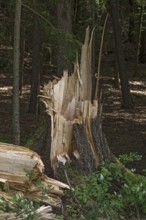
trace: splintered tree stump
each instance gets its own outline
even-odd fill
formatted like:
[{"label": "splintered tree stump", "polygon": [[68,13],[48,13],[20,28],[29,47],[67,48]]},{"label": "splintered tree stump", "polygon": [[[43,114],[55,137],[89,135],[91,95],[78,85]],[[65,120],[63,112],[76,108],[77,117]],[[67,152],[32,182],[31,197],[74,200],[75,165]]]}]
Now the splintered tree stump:
[{"label": "splintered tree stump", "polygon": [[[34,150],[41,153],[42,158],[46,157],[49,162],[49,167],[52,167],[54,173],[61,162],[64,166],[67,161],[77,160],[79,167],[87,173],[96,170],[100,163],[110,161],[112,157],[105,137],[102,131],[102,109],[101,94],[97,94],[92,101],[92,86],[91,63],[92,33],[90,38],[89,29],[87,27],[85,41],[81,51],[81,62],[79,67],[78,61],[75,62],[73,74],[69,76],[67,71],[64,71],[62,78],[59,80],[55,79],[44,86],[40,96],[40,100],[43,104],[44,108],[43,114],[51,116],[45,121],[41,126],[43,133],[38,133],[37,137],[38,141],[35,141]],[[45,129],[49,125],[50,129],[48,133]],[[99,93],[98,84],[96,90]]]}]

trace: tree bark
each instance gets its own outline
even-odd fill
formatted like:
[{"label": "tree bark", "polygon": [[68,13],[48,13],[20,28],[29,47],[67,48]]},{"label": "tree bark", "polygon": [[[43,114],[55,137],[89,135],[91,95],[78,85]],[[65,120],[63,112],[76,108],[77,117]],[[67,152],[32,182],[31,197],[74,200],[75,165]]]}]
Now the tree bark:
[{"label": "tree bark", "polygon": [[17,0],[16,2],[15,15],[14,32],[14,53],[13,70],[13,124],[13,141],[15,144],[19,144],[20,142],[20,129],[19,112],[19,74],[20,50],[20,35],[21,17],[21,0]]},{"label": "tree bark", "polygon": [[146,51],[145,53],[146,49],[146,29],[144,29],[141,34],[141,42],[140,51],[140,55],[139,59],[140,63],[146,63]]},{"label": "tree bark", "polygon": [[144,7],[142,2],[142,6],[141,4],[140,9],[139,19],[138,26],[138,33],[137,38],[136,51],[134,63],[134,76],[137,76],[138,72],[138,66],[140,55],[141,39],[142,29],[143,23]]},{"label": "tree bark", "polygon": [[[39,105],[38,101],[38,97],[40,89],[40,82],[41,64],[41,32],[40,21],[39,17],[35,14],[32,16],[34,16],[33,33],[32,51],[32,67],[31,84],[31,92],[30,97],[29,108],[28,112],[37,115],[38,113],[39,108],[38,105]],[[35,10],[36,8],[36,0],[33,0],[34,6]]]},{"label": "tree bark", "polygon": [[53,170],[51,164],[50,156],[51,146],[51,120],[50,116],[46,114],[44,107],[42,105],[41,112],[41,113],[39,117],[38,127],[35,134],[34,139],[34,141],[32,149],[40,155],[45,167],[45,174],[48,176],[53,177],[54,175]]},{"label": "tree bark", "polygon": [[[143,26],[141,34],[141,39],[140,50],[140,54],[139,61],[142,63],[146,63],[146,55],[145,51],[146,47],[146,23],[145,25],[146,21],[146,14],[144,13],[143,18],[143,22],[142,26]],[[144,6],[144,11],[145,13],[146,7],[146,6]]]},{"label": "tree bark", "polygon": [[132,103],[131,98],[129,85],[128,78],[127,74],[125,61],[123,49],[122,42],[121,30],[120,26],[119,17],[119,5],[118,0],[108,0],[109,10],[112,20],[114,33],[115,43],[115,47],[117,59],[118,64],[120,81],[121,85],[122,97],[123,104],[122,105],[123,108],[127,108],[127,109],[132,107]]},{"label": "tree bark", "polygon": [[24,23],[21,28],[21,34],[20,49],[20,54],[21,52],[20,57],[20,70],[19,85],[19,92],[21,96],[22,93],[23,84],[24,74],[24,60],[25,46],[25,30]]},{"label": "tree bark", "polygon": [[129,24],[129,29],[128,38],[129,42],[134,43],[135,41],[134,26],[135,28],[134,14],[134,1],[133,0],[129,0],[130,7],[130,11]]},{"label": "tree bark", "polygon": [[57,38],[57,73],[59,77],[63,75],[62,74],[64,70],[68,70],[70,73],[72,68],[71,62],[71,58],[70,60],[72,49],[71,50],[71,45],[69,42],[70,35],[72,34],[72,1],[70,0],[62,0],[57,3],[57,23],[58,29],[60,32],[59,36]]}]

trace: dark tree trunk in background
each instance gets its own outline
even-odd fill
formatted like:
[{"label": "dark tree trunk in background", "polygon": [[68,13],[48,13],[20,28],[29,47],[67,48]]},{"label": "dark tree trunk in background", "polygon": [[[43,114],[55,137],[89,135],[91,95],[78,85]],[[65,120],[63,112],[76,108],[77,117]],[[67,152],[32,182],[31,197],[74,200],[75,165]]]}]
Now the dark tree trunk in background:
[{"label": "dark tree trunk in background", "polygon": [[70,73],[71,72],[72,66],[70,59],[72,51],[71,45],[69,40],[69,36],[72,32],[72,0],[62,0],[57,3],[57,23],[58,29],[60,32],[59,36],[57,38],[57,60],[57,73],[59,77],[62,76],[63,70],[68,69]]},{"label": "dark tree trunk in background", "polygon": [[119,74],[121,84],[122,98],[123,103],[122,107],[127,109],[132,107],[132,103],[131,100],[129,84],[128,79],[126,68],[125,60],[124,55],[122,43],[121,29],[119,19],[119,4],[118,0],[108,0],[109,9],[109,13],[110,12],[113,24],[113,28],[115,41],[115,46],[117,61],[118,62]]},{"label": "dark tree trunk in background", "polygon": [[20,70],[19,85],[19,90],[21,96],[22,93],[23,84],[24,72],[24,60],[25,46],[25,27],[26,26],[22,25],[21,30],[21,34],[20,49],[21,53],[20,56]]},{"label": "dark tree trunk in background", "polygon": [[143,22],[144,8],[142,3],[139,10],[139,17],[138,26],[137,37],[136,46],[136,50],[134,64],[134,76],[137,76],[138,74],[138,65],[140,57],[141,40],[141,37],[143,25]]},{"label": "dark tree trunk in background", "polygon": [[119,73],[118,62],[117,58],[116,53],[114,53],[115,59],[115,74],[114,83],[114,87],[118,89],[120,88],[120,84]]},{"label": "dark tree trunk in background", "polygon": [[[146,14],[144,13],[143,17],[143,26],[141,34],[141,41],[140,50],[139,59],[140,63],[146,63]],[[145,13],[146,7],[144,7],[144,11]]]},{"label": "dark tree trunk in background", "polygon": [[[96,54],[95,50],[96,52],[96,47],[95,34],[95,30],[93,34],[92,45],[92,61],[91,65],[92,81],[92,99],[94,98],[96,85],[96,68],[95,70],[97,60],[95,59],[96,57],[95,53]],[[91,25],[90,23],[91,29],[91,31],[95,28],[96,24],[96,6],[95,1],[89,1],[90,3],[90,9],[89,7],[90,11],[89,9],[91,20]]]},{"label": "dark tree trunk in background", "polygon": [[[29,113],[37,114],[38,112],[38,96],[40,89],[40,82],[41,64],[41,28],[40,24],[41,25],[39,17],[35,14],[34,15],[33,34],[32,51],[32,67],[31,84],[31,90],[29,108]],[[33,1],[34,6],[35,10],[37,8],[36,5],[36,0]]]},{"label": "dark tree trunk in background", "polygon": [[51,144],[51,120],[50,116],[46,114],[45,110],[42,106],[41,110],[41,114],[40,114],[38,123],[39,125],[34,137],[34,141],[32,149],[40,155],[45,167],[45,174],[49,176],[49,177],[53,177],[53,170],[51,166],[50,156]]},{"label": "dark tree trunk in background", "polygon": [[[90,28],[90,32],[91,31],[95,28],[96,24],[96,2],[93,0],[87,0],[85,1],[86,7],[86,13],[88,17],[89,18],[90,18],[89,24],[88,24]],[[91,67],[92,75],[95,76],[95,62],[98,62],[94,59],[96,58],[95,53],[96,48],[95,41],[95,33],[93,34],[92,43],[92,63]],[[95,84],[93,87],[94,87],[97,85]],[[93,80],[96,78],[92,77],[94,78]],[[94,80],[93,83],[95,82]]]},{"label": "dark tree trunk in background", "polygon": [[21,19],[21,0],[17,0],[16,3],[15,10],[15,14],[14,31],[14,52],[13,69],[13,117],[12,121],[13,119],[12,125],[13,123],[13,142],[18,145],[20,144],[20,125],[19,108],[19,78],[20,60],[20,37]]},{"label": "dark tree trunk in background", "polygon": [[129,24],[129,29],[128,38],[129,42],[134,43],[135,41],[134,26],[135,28],[134,14],[134,1],[133,0],[129,0],[130,7],[130,11]]},{"label": "dark tree trunk in background", "polygon": [[139,59],[140,63],[146,63],[146,30],[144,29],[141,34],[141,44],[140,51],[140,55]]}]

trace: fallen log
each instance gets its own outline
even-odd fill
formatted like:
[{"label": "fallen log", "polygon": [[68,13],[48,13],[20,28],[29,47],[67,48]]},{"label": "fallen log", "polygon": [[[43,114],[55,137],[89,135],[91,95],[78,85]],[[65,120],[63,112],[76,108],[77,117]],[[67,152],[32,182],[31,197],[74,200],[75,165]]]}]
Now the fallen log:
[{"label": "fallen log", "polygon": [[[18,194],[24,196],[27,198],[33,200],[38,200],[42,203],[47,204],[46,209],[45,207],[37,211],[37,212],[41,217],[44,213],[45,216],[51,216],[47,219],[50,219],[54,216],[50,211],[52,207],[56,207],[61,208],[62,204],[61,197],[63,194],[63,189],[69,189],[69,186],[59,181],[52,179],[48,177],[44,174],[44,166],[41,160],[39,155],[33,151],[27,148],[15,145],[0,142],[0,198],[4,198],[5,200],[9,201],[15,193],[20,193]],[[7,216],[4,218],[8,218],[8,214],[4,213],[0,213],[0,218],[5,219],[1,217],[5,215]],[[14,214],[11,213],[12,217]],[[3,201],[0,201],[0,205],[1,203]]]}]

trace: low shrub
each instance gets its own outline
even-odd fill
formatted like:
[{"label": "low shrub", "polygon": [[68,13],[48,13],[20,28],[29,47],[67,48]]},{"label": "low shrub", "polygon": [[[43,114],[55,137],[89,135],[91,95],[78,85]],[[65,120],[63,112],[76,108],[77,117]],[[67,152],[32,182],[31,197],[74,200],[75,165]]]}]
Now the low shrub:
[{"label": "low shrub", "polygon": [[130,219],[134,218],[138,219],[142,218],[146,218],[146,177],[141,175],[135,174],[134,169],[130,170],[124,167],[126,166],[118,160],[124,161],[124,157],[127,163],[127,161],[139,160],[140,156],[131,153],[128,160],[128,155],[123,156],[115,162],[105,165],[100,166],[98,171],[89,175],[84,177],[84,181],[80,184],[75,187],[74,193],[77,203],[73,202],[66,206],[67,211],[68,219],[83,219],[98,220],[102,219],[107,220],[111,220]]}]

